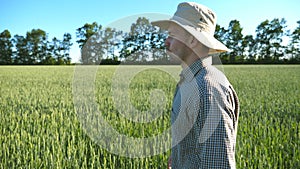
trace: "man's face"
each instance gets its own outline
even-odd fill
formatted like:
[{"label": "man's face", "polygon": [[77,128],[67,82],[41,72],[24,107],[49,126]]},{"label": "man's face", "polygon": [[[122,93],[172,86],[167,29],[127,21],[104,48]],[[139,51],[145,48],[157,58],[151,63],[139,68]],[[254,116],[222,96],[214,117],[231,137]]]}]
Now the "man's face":
[{"label": "man's face", "polygon": [[188,37],[188,33],[185,32],[185,30],[178,26],[173,24],[171,24],[168,30],[169,35],[166,40],[165,42],[167,54],[171,57],[171,62],[175,63],[179,63],[183,62],[190,53],[190,48],[186,45]]}]

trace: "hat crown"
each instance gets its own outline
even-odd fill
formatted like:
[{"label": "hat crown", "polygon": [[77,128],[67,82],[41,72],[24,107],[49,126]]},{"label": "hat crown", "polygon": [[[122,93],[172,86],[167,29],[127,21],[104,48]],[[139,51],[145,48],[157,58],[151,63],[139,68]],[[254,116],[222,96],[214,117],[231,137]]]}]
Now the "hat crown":
[{"label": "hat crown", "polygon": [[213,35],[215,31],[216,23],[217,18],[215,13],[212,10],[205,6],[192,2],[183,2],[178,5],[177,10],[174,15],[172,19],[176,20],[182,24],[191,26],[200,31],[203,31]]},{"label": "hat crown", "polygon": [[191,35],[195,37],[196,40],[209,48],[209,54],[219,53],[229,51],[229,50],[224,44],[214,37],[215,30],[216,26],[217,16],[212,10],[207,7],[203,5],[192,2],[183,2],[178,5],[177,10],[173,16],[173,17],[168,20],[163,20],[151,22],[153,25],[158,26],[162,29],[168,30],[172,26],[178,26],[182,28]]}]

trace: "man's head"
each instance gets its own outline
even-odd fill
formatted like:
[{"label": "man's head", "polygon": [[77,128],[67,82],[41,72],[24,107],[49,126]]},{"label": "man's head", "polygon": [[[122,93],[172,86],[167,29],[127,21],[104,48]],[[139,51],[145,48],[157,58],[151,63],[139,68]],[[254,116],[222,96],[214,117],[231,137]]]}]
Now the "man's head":
[{"label": "man's head", "polygon": [[[174,15],[170,20],[163,20],[152,22],[152,24],[161,28],[169,31],[173,29],[179,29],[175,27],[179,27],[187,32],[186,36],[187,35],[191,35],[195,41],[199,42],[204,45],[209,49],[208,53],[211,54],[224,52],[228,51],[228,48],[216,39],[214,38],[214,34],[216,23],[216,14],[211,10],[205,6],[192,2],[183,2],[178,5],[177,10]],[[188,38],[185,38],[180,35],[179,38],[184,38],[180,41],[185,43]]]},{"label": "man's head", "polygon": [[168,30],[169,35],[168,36],[165,42],[167,54],[171,57],[171,61],[174,63],[179,63],[183,62],[188,64],[188,62],[192,62],[202,57],[208,56],[209,50],[209,48],[205,46],[200,42],[192,35],[184,29],[176,24],[170,24]]}]

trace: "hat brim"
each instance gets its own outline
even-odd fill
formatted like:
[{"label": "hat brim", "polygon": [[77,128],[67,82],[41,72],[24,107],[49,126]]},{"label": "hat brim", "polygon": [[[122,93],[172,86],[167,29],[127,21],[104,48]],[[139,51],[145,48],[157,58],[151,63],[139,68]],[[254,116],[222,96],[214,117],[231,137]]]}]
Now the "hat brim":
[{"label": "hat brim", "polygon": [[226,46],[211,35],[207,34],[209,33],[199,31],[197,30],[193,27],[188,25],[184,25],[174,20],[158,20],[160,21],[155,21],[151,22],[152,25],[160,27],[161,29],[168,30],[168,29],[170,26],[170,25],[174,24],[181,27],[191,34],[192,35],[200,42],[209,48],[209,54],[213,54],[225,52],[229,51],[229,50]]}]

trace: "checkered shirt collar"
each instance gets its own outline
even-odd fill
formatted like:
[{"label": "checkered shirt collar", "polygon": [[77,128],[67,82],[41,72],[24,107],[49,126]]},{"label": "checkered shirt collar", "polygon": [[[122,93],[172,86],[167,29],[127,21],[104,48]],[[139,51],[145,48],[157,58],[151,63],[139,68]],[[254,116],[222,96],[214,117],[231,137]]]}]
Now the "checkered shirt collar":
[{"label": "checkered shirt collar", "polygon": [[180,74],[180,80],[181,82],[185,81],[190,82],[201,69],[212,64],[212,57],[211,56],[201,59],[199,59],[186,68],[182,70],[182,72]]}]

